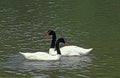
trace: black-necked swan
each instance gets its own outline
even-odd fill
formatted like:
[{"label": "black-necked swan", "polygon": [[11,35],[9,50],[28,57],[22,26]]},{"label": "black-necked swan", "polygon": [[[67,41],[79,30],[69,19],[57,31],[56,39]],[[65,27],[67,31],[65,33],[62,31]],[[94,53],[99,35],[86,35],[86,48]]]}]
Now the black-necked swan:
[{"label": "black-necked swan", "polygon": [[59,60],[61,56],[61,52],[59,48],[59,44],[60,42],[66,44],[66,40],[65,42],[64,38],[60,38],[56,41],[55,48],[54,52],[56,53],[57,51],[57,54],[56,55],[52,55],[46,52],[40,52],[30,53],[26,53],[18,52],[26,58],[24,59],[33,60]]},{"label": "black-necked swan", "polygon": [[[86,49],[81,47],[75,46],[65,46],[61,48],[60,47],[61,55],[66,56],[70,56],[79,55],[79,56],[83,55],[87,55],[93,48]],[[52,35],[52,39],[51,44],[49,51],[50,54],[55,55],[58,53],[54,52],[55,44],[56,39],[56,35],[55,31],[51,30],[48,30],[46,34],[44,35],[47,37],[50,35]]]}]

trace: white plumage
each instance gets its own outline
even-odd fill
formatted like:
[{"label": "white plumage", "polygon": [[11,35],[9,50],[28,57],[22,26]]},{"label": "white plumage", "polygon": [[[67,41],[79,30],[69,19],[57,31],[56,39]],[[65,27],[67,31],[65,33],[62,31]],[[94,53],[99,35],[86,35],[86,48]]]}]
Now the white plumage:
[{"label": "white plumage", "polygon": [[[60,47],[61,55],[66,56],[73,56],[78,55],[79,56],[86,55],[94,48],[85,49],[81,47],[75,46],[65,46],[61,48]],[[50,54],[52,55],[56,55],[57,53],[58,52],[54,51],[54,48],[50,48],[49,51]]]},{"label": "white plumage", "polygon": [[26,58],[24,59],[33,60],[59,60],[61,56],[61,53],[59,48],[59,44],[60,42],[65,43],[65,40],[63,38],[59,38],[56,42],[56,50],[53,50],[53,54],[55,51],[56,55],[52,55],[46,52],[40,52],[28,53],[18,52]]},{"label": "white plumage", "polygon": [[[92,50],[94,49],[92,48],[86,49],[81,47],[75,46],[65,46],[61,48],[60,47],[61,55],[66,56],[72,56],[76,55],[81,56],[82,55],[86,55]],[[49,37],[47,36],[52,35],[51,45],[49,51],[50,54],[55,55],[58,53],[56,52],[54,52],[56,39],[56,35],[55,31],[51,30],[48,30],[47,34],[46,32],[46,37]]]}]

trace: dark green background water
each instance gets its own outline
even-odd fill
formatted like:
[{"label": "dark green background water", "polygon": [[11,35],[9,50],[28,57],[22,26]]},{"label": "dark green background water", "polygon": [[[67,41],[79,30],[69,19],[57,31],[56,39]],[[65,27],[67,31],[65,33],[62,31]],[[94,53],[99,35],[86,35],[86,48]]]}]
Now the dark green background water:
[{"label": "dark green background water", "polygon": [[[14,78],[12,77],[19,78],[119,78],[120,76],[120,0],[0,0],[0,78]],[[93,49],[89,55],[81,57],[62,57],[60,61],[33,61],[25,60],[19,53],[19,51],[26,52],[30,52],[43,51],[48,52],[49,47],[51,38],[46,38],[44,37],[45,31],[46,33],[48,29],[51,29],[56,31],[57,35],[57,37],[62,37],[66,38],[69,43],[69,45],[76,45],[81,47],[88,48],[92,47]]]}]

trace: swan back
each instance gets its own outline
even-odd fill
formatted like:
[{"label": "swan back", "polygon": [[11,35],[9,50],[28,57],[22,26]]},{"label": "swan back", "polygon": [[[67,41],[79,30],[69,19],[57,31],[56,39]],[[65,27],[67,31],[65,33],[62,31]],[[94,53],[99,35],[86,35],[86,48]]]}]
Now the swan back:
[{"label": "swan back", "polygon": [[26,58],[26,59],[33,60],[59,60],[61,56],[61,53],[59,48],[59,44],[60,42],[65,43],[66,42],[63,38],[59,38],[56,42],[56,46],[55,50],[53,49],[49,49],[55,53],[56,52],[58,53],[56,55],[52,55],[46,52],[40,52],[30,53],[26,53],[18,52]]},{"label": "swan back", "polygon": [[61,56],[62,55],[52,55],[45,52],[40,52],[30,53],[26,53],[18,52],[21,54],[26,58],[24,59],[33,60],[59,60]]}]

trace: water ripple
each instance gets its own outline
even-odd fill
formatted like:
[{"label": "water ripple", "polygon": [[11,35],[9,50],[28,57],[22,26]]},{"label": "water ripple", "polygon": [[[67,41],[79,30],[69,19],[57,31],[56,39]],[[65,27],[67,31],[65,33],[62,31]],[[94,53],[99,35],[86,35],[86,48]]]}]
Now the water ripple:
[{"label": "water ripple", "polygon": [[[31,74],[29,75],[34,76],[33,78],[41,76],[41,73],[43,73],[45,78],[45,76],[48,76],[44,74],[45,70],[46,72],[55,71],[59,71],[59,73],[66,72],[68,70],[72,71],[73,69],[76,70],[74,69],[79,70],[83,70],[83,69],[92,65],[92,61],[90,57],[91,56],[75,57],[62,57],[60,61],[32,61],[26,60],[19,54],[15,55],[13,55],[9,57],[8,61],[2,64],[3,65],[2,68],[6,69],[5,72],[8,73],[13,73],[17,75],[21,75],[26,76],[27,74]],[[89,78],[85,76],[80,74],[77,74],[77,77],[80,77]],[[71,73],[73,72],[68,72]]]}]

